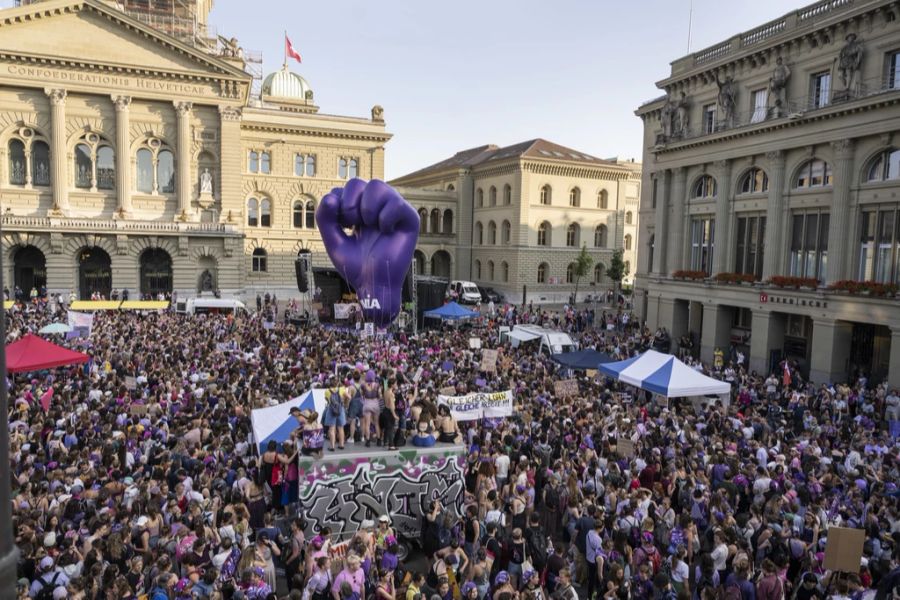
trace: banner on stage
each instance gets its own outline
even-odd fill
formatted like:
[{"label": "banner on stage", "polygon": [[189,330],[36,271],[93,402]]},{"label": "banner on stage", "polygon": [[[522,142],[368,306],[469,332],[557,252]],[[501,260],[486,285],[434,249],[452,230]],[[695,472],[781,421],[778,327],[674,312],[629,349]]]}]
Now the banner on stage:
[{"label": "banner on stage", "polygon": [[453,417],[458,421],[468,421],[489,418],[507,417],[513,414],[513,394],[511,390],[499,392],[493,392],[473,393],[462,396],[456,396],[438,395],[438,404],[447,405]]},{"label": "banner on stage", "polygon": [[361,309],[357,303],[334,303],[334,318],[337,320],[344,320],[350,318],[354,312],[357,312]]}]

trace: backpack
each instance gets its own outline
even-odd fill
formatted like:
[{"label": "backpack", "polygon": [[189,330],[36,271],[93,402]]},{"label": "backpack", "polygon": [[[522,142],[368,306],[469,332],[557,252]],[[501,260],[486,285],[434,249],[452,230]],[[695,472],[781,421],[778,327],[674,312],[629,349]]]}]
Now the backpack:
[{"label": "backpack", "polygon": [[642,530],[640,526],[636,524],[630,526],[629,531],[629,543],[631,547],[636,549],[641,547],[642,535]]},{"label": "backpack", "polygon": [[50,581],[45,580],[43,575],[38,579],[43,585],[34,597],[34,600],[52,600],[54,591],[56,587],[56,582],[60,574],[57,570]]},{"label": "backpack", "polygon": [[739,585],[733,584],[725,588],[724,597],[723,595],[724,600],[742,600],[742,595],[741,590]]},{"label": "backpack", "polygon": [[558,490],[552,486],[546,488],[545,499],[544,503],[546,508],[550,510],[557,510],[560,505],[560,498]]},{"label": "backpack", "polygon": [[705,503],[703,502],[692,501],[690,515],[697,525],[698,530],[706,529],[707,523],[707,511]]},{"label": "backpack", "polygon": [[329,410],[330,414],[336,417],[340,415],[341,411],[343,408],[343,403],[339,392],[335,391],[330,391],[327,405],[327,409]]},{"label": "backpack", "polygon": [[[713,581],[709,578],[701,574],[701,575],[696,584],[696,590],[697,598],[702,598],[702,593],[704,589],[709,588],[714,588]],[[716,590],[716,598],[721,598],[721,590]]]},{"label": "backpack", "polygon": [[547,563],[548,554],[547,539],[542,528],[530,529],[526,529],[527,553],[535,569],[539,572],[543,570]]}]

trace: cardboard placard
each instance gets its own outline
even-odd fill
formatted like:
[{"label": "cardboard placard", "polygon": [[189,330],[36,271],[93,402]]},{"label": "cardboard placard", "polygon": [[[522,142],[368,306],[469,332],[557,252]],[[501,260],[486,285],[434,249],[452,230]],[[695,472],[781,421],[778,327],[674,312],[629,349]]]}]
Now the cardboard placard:
[{"label": "cardboard placard", "polygon": [[578,385],[577,380],[571,379],[567,380],[554,381],[554,390],[556,395],[560,397],[570,396],[578,394]]},{"label": "cardboard placard", "polygon": [[368,322],[364,324],[363,337],[368,338],[374,338],[375,334],[375,328],[374,323]]},{"label": "cardboard placard", "polygon": [[135,376],[126,376],[124,380],[124,384],[127,390],[135,390],[137,387],[137,382]]},{"label": "cardboard placard", "polygon": [[413,377],[413,382],[418,383],[421,379],[424,369],[422,366],[419,366],[415,372],[414,376]]},{"label": "cardboard placard", "polygon": [[469,338],[468,344],[470,349],[480,349],[482,346],[482,342],[480,338]]},{"label": "cardboard placard", "polygon": [[494,349],[485,349],[482,353],[482,361],[480,367],[481,371],[492,372],[496,371],[498,356],[498,350]]},{"label": "cardboard placard", "polygon": [[440,389],[439,392],[440,395],[449,396],[456,394],[456,388],[453,386],[449,386]]},{"label": "cardboard placard", "polygon": [[832,526],[828,528],[824,562],[823,565],[826,570],[857,573],[859,571],[865,538],[865,530]]},{"label": "cardboard placard", "polygon": [[148,407],[149,406],[145,405],[134,404],[130,406],[130,412],[132,416],[145,416],[148,412]]},{"label": "cardboard placard", "polygon": [[630,439],[622,437],[618,437],[616,447],[618,453],[625,458],[630,459],[634,457],[635,453],[634,442]]}]

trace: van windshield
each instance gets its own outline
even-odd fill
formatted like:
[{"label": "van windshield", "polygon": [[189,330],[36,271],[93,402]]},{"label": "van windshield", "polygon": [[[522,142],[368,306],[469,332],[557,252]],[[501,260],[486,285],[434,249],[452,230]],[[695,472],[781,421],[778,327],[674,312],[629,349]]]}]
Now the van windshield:
[{"label": "van windshield", "polygon": [[477,294],[479,293],[477,288],[473,285],[464,285],[463,288],[464,292]]}]

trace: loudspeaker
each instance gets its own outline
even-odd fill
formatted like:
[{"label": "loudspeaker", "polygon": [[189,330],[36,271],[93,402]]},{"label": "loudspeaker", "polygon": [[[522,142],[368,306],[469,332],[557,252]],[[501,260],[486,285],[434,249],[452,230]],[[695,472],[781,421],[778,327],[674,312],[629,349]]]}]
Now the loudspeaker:
[{"label": "loudspeaker", "polygon": [[304,293],[308,292],[309,286],[308,276],[309,268],[308,256],[304,255],[299,257],[295,261],[295,268],[298,290],[299,292]]}]

